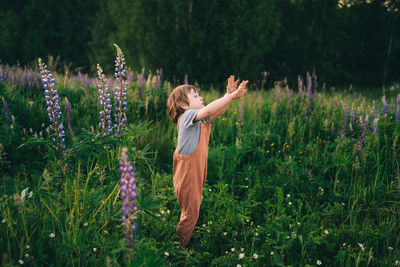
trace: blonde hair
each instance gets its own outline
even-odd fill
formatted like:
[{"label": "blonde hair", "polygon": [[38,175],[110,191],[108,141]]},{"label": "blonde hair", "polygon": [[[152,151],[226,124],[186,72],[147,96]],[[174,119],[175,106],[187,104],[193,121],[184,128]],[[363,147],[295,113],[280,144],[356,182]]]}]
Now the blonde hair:
[{"label": "blonde hair", "polygon": [[179,116],[185,112],[184,105],[189,105],[189,101],[187,95],[191,92],[189,91],[193,90],[198,93],[199,89],[192,85],[188,85],[184,84],[186,85],[181,85],[175,88],[170,94],[168,98],[167,104],[168,114],[172,121],[175,123],[178,121]]}]

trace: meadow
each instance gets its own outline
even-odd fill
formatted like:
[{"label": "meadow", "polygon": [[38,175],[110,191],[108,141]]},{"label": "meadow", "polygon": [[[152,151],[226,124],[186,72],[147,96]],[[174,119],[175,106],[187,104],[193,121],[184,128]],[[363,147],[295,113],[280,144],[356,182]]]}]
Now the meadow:
[{"label": "meadow", "polygon": [[[125,116],[115,117],[127,121],[118,134],[105,134],[101,121],[103,107],[99,103],[101,80],[84,74],[58,73],[52,72],[59,102],[58,128],[65,133],[61,138],[50,121],[39,68],[0,65],[0,92],[2,111],[0,115],[0,221],[1,266],[29,265],[33,266],[294,266],[400,266],[400,143],[400,87],[385,90],[339,89],[324,85],[308,75],[303,75],[299,81],[279,81],[271,88],[252,86],[245,97],[232,103],[224,115],[213,121],[209,147],[208,173],[200,214],[193,238],[185,250],[177,246],[175,230],[180,214],[172,183],[172,155],[176,145],[176,125],[167,117],[166,100],[175,84],[162,78],[162,71],[138,73],[127,71],[124,79],[127,83]],[[138,210],[131,215],[137,224],[132,245],[125,235],[126,227],[120,218],[125,214],[120,192],[121,186],[121,151],[125,146],[135,172]],[[207,103],[223,95],[223,90],[212,89],[200,91]],[[112,73],[104,75],[108,80],[110,92],[123,92]]]}]

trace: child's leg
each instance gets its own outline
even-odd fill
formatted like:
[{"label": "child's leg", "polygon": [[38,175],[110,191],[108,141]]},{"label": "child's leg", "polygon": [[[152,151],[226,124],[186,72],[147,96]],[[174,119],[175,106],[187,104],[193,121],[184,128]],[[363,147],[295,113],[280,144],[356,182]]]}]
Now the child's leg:
[{"label": "child's leg", "polygon": [[176,231],[180,236],[180,241],[182,246],[186,246],[193,234],[193,232],[199,216],[199,212],[201,201],[202,188],[194,188],[192,186],[188,188],[181,188],[175,191],[176,193],[181,210],[180,222],[178,224]]}]

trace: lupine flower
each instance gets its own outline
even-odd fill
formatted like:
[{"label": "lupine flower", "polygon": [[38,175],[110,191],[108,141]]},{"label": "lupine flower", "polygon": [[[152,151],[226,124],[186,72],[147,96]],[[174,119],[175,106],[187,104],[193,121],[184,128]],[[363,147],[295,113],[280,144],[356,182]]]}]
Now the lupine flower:
[{"label": "lupine flower", "polygon": [[155,76],[153,81],[153,85],[152,85],[154,89],[159,90],[161,87],[162,73],[162,69],[160,70],[157,69],[156,72],[156,76]]},{"label": "lupine flower", "polygon": [[106,83],[107,79],[106,79],[102,69],[99,64],[97,64],[98,74],[98,80],[99,78],[100,82],[98,85],[99,89],[98,90],[99,95],[100,113],[99,111],[100,120],[99,127],[104,136],[111,133],[112,131],[111,112],[112,108],[109,90],[108,88],[108,84]]},{"label": "lupine flower", "polygon": [[0,82],[3,82],[5,78],[4,77],[3,68],[1,64],[0,67]]},{"label": "lupine flower", "polygon": [[116,113],[114,115],[114,131],[118,137],[122,133],[125,127],[126,120],[127,100],[127,88],[126,75],[126,71],[122,68],[124,68],[125,62],[124,56],[121,50],[118,45],[114,44],[116,48],[117,52],[117,56],[115,62],[115,72],[114,76],[116,77],[117,85],[115,88],[115,98],[114,98],[116,105],[115,109]]},{"label": "lupine flower", "polygon": [[61,122],[61,109],[59,103],[59,99],[58,92],[55,88],[55,80],[52,75],[47,69],[46,65],[42,61],[39,57],[39,65],[42,78],[42,83],[43,85],[47,109],[48,116],[51,124],[50,124],[49,128],[55,132],[55,137],[51,139],[57,150],[58,149],[63,150],[65,149],[65,133],[63,124]]},{"label": "lupine flower", "polygon": [[376,136],[378,136],[378,127],[379,117],[376,117],[373,122],[373,128],[372,128],[375,135]]},{"label": "lupine flower", "polygon": [[309,72],[307,72],[306,77],[306,94],[309,98],[311,96],[312,92],[312,80],[310,75]]},{"label": "lupine flower", "polygon": [[300,98],[303,97],[303,82],[299,74],[298,79],[298,95]]},{"label": "lupine flower", "polygon": [[367,127],[368,121],[368,116],[367,114],[365,118],[362,117],[364,116],[360,116],[359,121],[360,119],[361,133],[361,134],[359,138],[359,143],[361,155],[363,153],[363,149],[365,145],[365,140],[368,133],[368,125]]},{"label": "lupine flower", "polygon": [[398,122],[400,115],[399,108],[400,110],[400,94],[398,94],[396,99],[395,108],[395,115],[394,113],[397,122]]},{"label": "lupine flower", "polygon": [[136,190],[137,189],[134,168],[132,167],[132,163],[129,159],[127,153],[127,148],[123,147],[120,160],[120,166],[119,170],[121,174],[121,178],[120,182],[121,186],[121,198],[123,201],[122,213],[124,214],[122,218],[124,229],[125,238],[127,239],[127,246],[132,248],[134,244],[135,234],[137,227],[135,220],[137,217],[136,213],[138,209],[136,202],[137,195]]},{"label": "lupine flower", "polygon": [[279,99],[279,102],[281,102],[281,89],[280,84],[279,82],[275,82],[274,84],[275,94],[275,99]]},{"label": "lupine flower", "polygon": [[185,75],[184,78],[184,84],[189,84],[188,77],[188,75]]},{"label": "lupine flower", "polygon": [[80,70],[78,70],[78,76],[77,74],[78,78],[78,80],[82,85],[83,83],[83,78],[82,74]]},{"label": "lupine flower", "polygon": [[66,123],[71,132],[72,136],[73,134],[73,129],[71,113],[71,107],[70,102],[69,102],[67,97],[65,97],[65,113]]},{"label": "lupine flower", "polygon": [[152,88],[152,80],[153,76],[151,72],[151,70],[149,70],[149,72],[146,82],[146,88],[147,90],[151,90]]},{"label": "lupine flower", "polygon": [[285,93],[287,100],[287,104],[290,105],[291,98],[290,91],[288,85],[286,85],[285,88]]},{"label": "lupine flower", "polygon": [[141,96],[143,96],[143,88],[146,81],[145,76],[145,72],[144,68],[143,68],[141,73],[138,78],[137,82],[138,82],[139,91]]},{"label": "lupine flower", "polygon": [[345,139],[346,137],[347,130],[347,126],[349,115],[349,109],[347,105],[342,101],[342,105],[344,112],[343,124],[342,129],[342,135]]},{"label": "lupine flower", "polygon": [[376,109],[375,100],[373,100],[373,104],[371,114],[370,112],[370,116],[371,122],[370,120],[371,130],[373,132],[375,132],[374,126],[374,122],[376,115],[378,118],[379,114],[376,114]]},{"label": "lupine flower", "polygon": [[5,118],[5,124],[8,125],[9,125],[10,119],[8,104],[4,98],[3,96],[2,98],[2,112]]},{"label": "lupine flower", "polygon": [[318,86],[317,77],[317,76],[314,72],[312,79],[313,80],[313,84],[314,92],[316,92]]},{"label": "lupine flower", "polygon": [[386,115],[389,111],[389,108],[388,103],[384,95],[382,98],[382,115]]}]

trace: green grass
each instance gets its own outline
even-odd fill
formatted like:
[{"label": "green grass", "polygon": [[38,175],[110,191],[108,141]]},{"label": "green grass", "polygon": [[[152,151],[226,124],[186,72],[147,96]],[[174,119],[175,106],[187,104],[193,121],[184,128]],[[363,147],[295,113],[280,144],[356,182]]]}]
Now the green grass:
[{"label": "green grass", "polygon": [[[360,97],[360,90],[329,90],[317,93],[312,97],[298,97],[296,90],[290,89],[290,103],[282,87],[280,99],[275,97],[275,90],[251,90],[243,99],[244,120],[239,121],[240,100],[233,102],[225,114],[213,122],[209,148],[208,175],[199,217],[194,235],[186,250],[177,248],[175,230],[180,214],[172,183],[172,155],[176,145],[176,125],[169,120],[166,113],[166,101],[171,85],[165,82],[161,90],[148,90],[140,97],[136,83],[129,88],[127,113],[129,126],[121,139],[101,138],[97,135],[98,110],[95,88],[64,87],[60,78],[59,90],[62,108],[66,96],[71,104],[74,134],[67,128],[67,150],[64,158],[52,149],[46,128],[48,123],[41,89],[27,90],[0,83],[0,94],[8,102],[10,114],[14,116],[14,123],[5,124],[5,116],[0,113],[0,162],[1,166],[0,201],[0,246],[3,266],[19,265],[19,260],[31,266],[51,265],[72,266],[113,265],[153,266],[283,266],[324,266],[393,266],[400,261],[400,160],[399,142],[400,126],[393,114],[380,117],[378,134],[368,133],[362,150],[359,144],[361,130],[357,117],[370,113],[373,99],[380,113],[382,91],[367,91]],[[134,250],[130,251],[125,248],[121,220],[121,202],[118,196],[119,182],[118,164],[121,147],[128,147],[128,153],[136,169],[139,197],[138,228]],[[356,114],[352,126],[347,126],[347,136],[342,136],[343,112],[341,100]],[[202,92],[207,104],[222,95],[216,91]],[[394,101],[398,92],[385,92],[393,113]],[[71,170],[64,172],[67,161]]]}]

